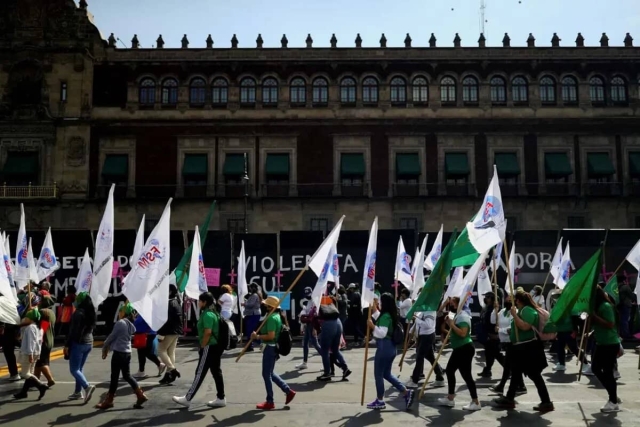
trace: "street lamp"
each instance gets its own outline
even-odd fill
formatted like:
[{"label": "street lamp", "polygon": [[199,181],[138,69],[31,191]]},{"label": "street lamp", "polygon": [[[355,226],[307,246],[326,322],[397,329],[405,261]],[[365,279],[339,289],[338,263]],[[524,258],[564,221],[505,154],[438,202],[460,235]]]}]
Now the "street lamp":
[{"label": "street lamp", "polygon": [[244,233],[247,234],[248,232],[248,228],[247,213],[248,209],[249,187],[248,164],[247,153],[244,153],[244,174],[243,178],[245,186],[244,202]]}]

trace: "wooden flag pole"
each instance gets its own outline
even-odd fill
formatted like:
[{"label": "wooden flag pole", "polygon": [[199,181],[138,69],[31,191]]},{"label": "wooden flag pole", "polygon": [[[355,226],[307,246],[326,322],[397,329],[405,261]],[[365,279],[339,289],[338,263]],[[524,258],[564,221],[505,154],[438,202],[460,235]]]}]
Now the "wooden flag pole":
[{"label": "wooden flag pole", "polygon": [[[292,290],[295,285],[296,285],[308,268],[308,265],[306,268],[300,271],[300,272],[280,299],[280,301],[284,301],[289,294]],[[242,356],[244,355],[248,348],[251,344],[253,340],[253,337],[250,337],[247,343],[238,356],[235,361],[237,363]],[[256,332],[261,330],[267,321],[269,317],[278,308],[274,306],[256,330]]]},{"label": "wooden flag pole", "polygon": [[585,339],[586,333],[590,326],[590,317],[588,317],[585,322],[585,327],[583,328],[581,340],[578,355],[578,360],[579,368],[578,381],[580,381],[582,373],[583,364],[581,355],[583,354],[583,346]]},{"label": "wooden flag pole", "polygon": [[[503,239],[503,247],[505,252],[506,260],[507,273],[509,285],[510,287],[510,295],[514,298],[514,292],[513,281],[511,277],[510,266],[509,251],[510,253],[509,248],[506,243],[506,239],[507,238]],[[518,329],[516,326],[515,330],[516,342],[520,341],[519,340],[519,336]],[[515,304],[515,300],[514,299],[514,304]]]},{"label": "wooden flag pole", "polygon": [[403,352],[400,360],[399,365],[400,372],[402,372],[403,363],[406,353],[408,349],[409,335],[410,326],[410,322],[408,322],[406,328],[404,341]]},{"label": "wooden flag pole", "polygon": [[364,365],[363,372],[363,376],[361,394],[361,406],[365,405],[364,404],[365,389],[368,359],[368,355],[370,336],[371,330],[370,332],[369,320],[371,319],[372,305],[374,303],[370,303],[368,310],[367,321],[367,327],[365,341]]}]

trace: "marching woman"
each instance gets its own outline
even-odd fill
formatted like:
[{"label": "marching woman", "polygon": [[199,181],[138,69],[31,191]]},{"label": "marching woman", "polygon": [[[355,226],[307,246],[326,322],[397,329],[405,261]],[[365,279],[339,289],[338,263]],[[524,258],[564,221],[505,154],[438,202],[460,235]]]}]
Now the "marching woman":
[{"label": "marching woman", "polygon": [[139,366],[139,371],[133,376],[139,379],[142,379],[148,377],[145,373],[146,360],[148,359],[158,367],[158,376],[162,376],[166,369],[166,365],[160,361],[156,353],[156,341],[155,339],[157,335],[156,331],[152,330],[145,320],[141,315],[135,317],[134,325],[136,328],[136,337],[143,335],[141,347],[136,346]]},{"label": "marching woman", "polygon": [[93,346],[93,333],[96,323],[96,313],[91,298],[87,292],[80,292],[76,297],[75,305],[76,309],[72,316],[69,331],[64,350],[65,358],[69,358],[69,367],[71,374],[75,380],[75,388],[74,393],[69,396],[69,400],[76,400],[83,399],[86,404],[91,398],[96,387],[89,384],[83,372],[83,368],[90,352]]},{"label": "marching woman", "polygon": [[342,336],[342,325],[339,319],[339,312],[337,307],[337,303],[334,297],[323,297],[319,313],[319,318],[321,322],[320,347],[324,371],[322,375],[316,378],[319,381],[331,381],[332,359],[329,353],[330,351],[337,365],[343,372],[342,379],[346,380],[351,373],[340,351],[340,347]]},{"label": "marching woman", "polygon": [[167,371],[164,376],[159,382],[162,384],[170,384],[180,377],[180,372],[176,369],[175,362],[175,353],[178,339],[183,333],[183,328],[182,307],[179,299],[177,287],[171,283],[169,294],[169,298],[168,315],[166,323],[159,329],[158,334],[159,341],[158,348],[158,355],[166,367]]},{"label": "marching woman", "polygon": [[616,412],[620,410],[618,402],[617,391],[617,383],[614,377],[614,370],[617,358],[621,350],[620,341],[616,326],[616,317],[614,307],[604,291],[598,286],[596,291],[594,313],[590,316],[593,323],[594,336],[596,343],[592,361],[592,370],[595,375],[608,392],[608,401],[600,410],[605,413]]},{"label": "marching woman", "polygon": [[218,344],[218,338],[220,335],[220,324],[223,320],[215,310],[215,299],[211,293],[205,292],[200,295],[198,301],[199,310],[201,310],[197,325],[199,344],[199,360],[192,385],[185,396],[174,396],[173,401],[185,407],[189,407],[191,402],[204,380],[207,370],[210,370],[215,382],[217,394],[217,399],[206,404],[210,407],[222,407],[226,406],[226,401],[224,387],[224,381],[221,366],[221,357],[225,346]]},{"label": "marching woman", "polygon": [[376,305],[375,300],[372,306],[372,316],[375,320],[375,324],[370,318],[368,322],[369,329],[373,331],[373,335],[376,340],[377,346],[374,361],[374,373],[377,398],[372,402],[367,405],[367,408],[379,410],[385,409],[384,395],[385,391],[384,380],[390,382],[404,397],[406,410],[410,409],[414,399],[414,391],[409,389],[402,384],[398,378],[391,373],[393,362],[397,354],[396,344],[392,341],[393,333],[393,329],[398,324],[400,319],[394,298],[390,293],[385,293],[380,296],[379,303],[379,309]]},{"label": "marching woman", "polygon": [[492,311],[492,322],[497,324],[499,337],[501,346],[505,352],[505,356],[503,360],[503,373],[500,381],[498,385],[489,387],[489,390],[502,395],[507,382],[511,377],[511,381],[519,383],[517,390],[516,395],[526,394],[527,390],[524,385],[522,372],[517,377],[512,373],[511,366],[513,355],[509,333],[510,333],[512,318],[511,311],[512,303],[510,296],[502,308],[497,315],[497,321],[495,321],[496,315]]},{"label": "marching woman", "polygon": [[21,391],[13,396],[16,399],[23,399],[27,397],[28,390],[32,387],[39,389],[38,401],[42,398],[48,389],[48,386],[40,382],[34,374],[35,365],[39,358],[41,351],[42,332],[40,328],[41,326],[41,316],[37,308],[35,307],[27,310],[26,314],[21,323],[22,342],[20,351],[21,359],[21,377],[25,379],[23,387]]},{"label": "marching woman", "polygon": [[[455,407],[456,375],[456,371],[459,371],[469,390],[472,400],[468,405],[463,406],[463,410],[473,411],[477,411],[481,409],[477,394],[476,385],[472,375],[472,364],[475,353],[475,349],[471,337],[471,316],[466,312],[462,310],[452,318],[449,316],[445,317],[445,323],[450,329],[450,340],[452,352],[445,370],[446,372],[448,387],[448,396],[438,399],[438,403],[443,406],[451,407]],[[453,297],[450,301],[450,312],[457,312],[460,302],[460,297]]]},{"label": "marching woman", "polygon": [[99,409],[107,409],[113,407],[113,402],[118,386],[121,371],[123,379],[129,383],[137,398],[134,408],[140,408],[148,399],[130,373],[131,351],[131,337],[136,331],[134,324],[136,313],[130,303],[126,303],[119,311],[119,319],[114,326],[112,332],[106,339],[103,346],[102,355],[102,359],[105,360],[110,349],[112,352],[111,367],[111,378],[108,393],[104,400],[95,407]]},{"label": "marching woman", "polygon": [[[518,291],[514,297],[516,307],[511,307],[512,320],[510,330],[510,336],[512,355],[510,362],[512,376],[517,378],[524,373],[535,385],[541,400],[540,404],[534,406],[534,410],[541,412],[554,411],[554,406],[550,399],[544,380],[541,375],[543,370],[548,366],[544,350],[543,342],[537,339],[535,329],[539,323],[539,315],[534,302],[530,294]],[[493,401],[499,408],[510,409],[516,408],[515,398],[519,384],[515,381],[511,381],[506,396],[498,398]]]},{"label": "marching woman", "polygon": [[220,288],[222,293],[218,301],[221,308],[221,314],[224,320],[228,320],[231,318],[233,310],[234,304],[234,298],[232,294],[232,289],[230,285],[225,284]]},{"label": "marching woman", "polygon": [[307,363],[309,355],[309,344],[313,345],[316,351],[321,355],[321,348],[318,341],[318,333],[315,327],[317,314],[317,310],[311,298],[312,290],[309,286],[304,289],[305,296],[308,300],[300,315],[300,321],[304,328],[304,333],[302,345],[303,345],[303,361],[294,367],[297,369],[307,369]]},{"label": "marching woman", "polygon": [[[252,331],[254,331],[259,325],[261,314],[260,310],[261,300],[258,290],[258,285],[255,283],[251,283],[248,288],[249,294],[246,299],[242,304],[244,307],[244,320],[245,324],[244,329],[245,338],[248,341]],[[252,342],[247,351],[254,351],[254,345],[259,345],[260,343]]]}]

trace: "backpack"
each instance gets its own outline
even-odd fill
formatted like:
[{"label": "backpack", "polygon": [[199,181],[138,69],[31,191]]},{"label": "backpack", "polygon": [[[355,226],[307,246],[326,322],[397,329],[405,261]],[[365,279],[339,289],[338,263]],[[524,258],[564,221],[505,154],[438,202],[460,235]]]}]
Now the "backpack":
[{"label": "backpack", "polygon": [[277,343],[276,348],[277,353],[282,356],[287,356],[290,354],[292,347],[292,336],[287,322],[285,317],[285,321],[282,326],[278,339]]},{"label": "backpack", "polygon": [[536,310],[539,316],[538,326],[533,328],[536,333],[541,341],[550,341],[555,339],[557,334],[556,332],[544,332],[545,326],[546,326],[550,316],[549,312],[543,309],[538,307]]},{"label": "backpack", "polygon": [[238,339],[237,335],[233,334],[230,327],[228,322],[219,315],[215,314],[218,316],[218,321],[219,329],[218,334],[213,334],[219,344],[223,345],[224,350],[228,351],[237,348]]},{"label": "backpack", "polygon": [[404,328],[401,322],[399,320],[394,326],[392,333],[392,337],[391,338],[395,346],[404,345],[404,337],[405,333]]}]

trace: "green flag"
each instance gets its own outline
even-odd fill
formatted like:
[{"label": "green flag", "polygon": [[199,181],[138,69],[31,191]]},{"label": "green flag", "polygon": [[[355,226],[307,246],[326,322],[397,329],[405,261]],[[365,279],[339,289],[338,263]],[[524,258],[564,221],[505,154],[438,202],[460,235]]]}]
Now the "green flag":
[{"label": "green flag", "polygon": [[583,308],[590,313],[590,305],[593,300],[592,295],[595,290],[598,277],[601,267],[601,249],[599,249],[580,269],[576,271],[564,288],[552,311],[545,331],[552,331],[554,326],[558,324],[560,320],[571,313],[574,307]]},{"label": "green flag", "polygon": [[[188,279],[189,264],[193,248],[193,242],[185,252],[178,265],[174,271],[176,276],[176,282],[178,285],[179,292],[184,292]],[[211,205],[208,213],[205,219],[199,229],[200,238],[202,247],[204,247],[208,232],[210,222],[215,209],[216,202],[214,201]]]},{"label": "green flag", "polygon": [[612,298],[615,303],[616,307],[619,303],[619,289],[617,279],[617,278],[614,274],[607,283],[606,287],[604,289],[605,292]]},{"label": "green flag", "polygon": [[443,294],[444,286],[451,269],[452,259],[452,251],[457,235],[457,230],[455,230],[431,273],[417,299],[407,314],[406,318],[411,319],[415,312],[430,311],[437,311]]},{"label": "green flag", "polygon": [[465,226],[454,244],[452,251],[452,267],[467,266],[473,265],[480,255],[474,248],[469,239],[467,228]]}]

